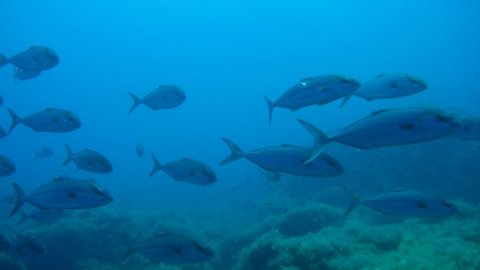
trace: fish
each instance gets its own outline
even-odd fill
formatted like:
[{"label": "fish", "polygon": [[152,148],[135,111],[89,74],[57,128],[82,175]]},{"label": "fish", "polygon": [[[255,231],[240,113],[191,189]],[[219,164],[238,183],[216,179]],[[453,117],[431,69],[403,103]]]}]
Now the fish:
[{"label": "fish", "polygon": [[425,108],[401,108],[399,109],[388,109],[377,111],[340,130],[336,135],[328,136],[312,124],[302,119],[298,119],[299,123],[311,134],[314,139],[314,145],[309,156],[304,163],[310,163],[321,151],[323,146],[329,143],[334,142],[365,150],[383,147],[404,145],[429,141],[446,137],[460,127],[461,123],[451,114],[442,111]]},{"label": "fish", "polygon": [[138,105],[142,104],[148,107],[153,110],[164,109],[169,109],[177,107],[184,103],[186,99],[186,95],[184,91],[178,87],[173,85],[159,85],[158,88],[146,95],[142,98],[137,97],[134,93],[128,92],[133,101],[133,104],[129,112],[129,114],[133,112]]},{"label": "fish", "polygon": [[[417,77],[406,74],[393,73],[391,74],[383,74],[372,80],[365,83],[354,92],[352,95],[360,97],[368,101],[371,101],[377,99],[386,99],[402,97],[412,95],[426,90],[428,86],[424,81]],[[349,99],[345,98],[341,106],[343,106]]]},{"label": "fish", "polygon": [[136,153],[137,157],[143,157],[144,155],[144,147],[142,143],[138,143],[136,146]]},{"label": "fish", "polygon": [[468,140],[480,140],[480,116],[472,115],[457,115],[456,118],[460,121],[461,125],[457,130],[450,135],[449,134],[449,138],[463,140],[467,141]]},{"label": "fish", "polygon": [[81,122],[77,115],[70,111],[69,110],[53,108],[48,108],[44,110],[36,113],[23,118],[18,117],[10,108],[8,110],[12,119],[12,123],[9,129],[8,133],[9,135],[18,124],[23,124],[28,127],[38,132],[50,132],[57,133],[70,132],[76,130],[81,127]]},{"label": "fish", "polygon": [[47,209],[88,209],[102,206],[112,202],[113,198],[108,191],[103,188],[95,181],[91,179],[77,179],[64,176],[60,176],[36,188],[27,195],[17,183],[12,183],[14,189],[16,193],[17,199],[15,207],[12,210],[9,216],[12,217],[19,211],[25,202],[27,202],[42,210]]},{"label": "fish", "polygon": [[38,77],[41,73],[41,71],[37,70],[31,70],[25,71],[21,69],[17,68],[14,71],[14,78],[19,81],[27,80],[32,79]]},{"label": "fish", "polygon": [[0,106],[3,105],[4,101],[3,102],[3,98],[0,94]]},{"label": "fish", "polygon": [[173,265],[202,263],[211,260],[215,255],[213,250],[207,245],[203,244],[189,236],[183,234],[169,233],[159,233],[150,238],[139,243],[131,247],[126,239],[128,249],[127,253],[124,257],[124,261],[128,259],[134,251],[140,253],[152,262],[169,264]]},{"label": "fish", "polygon": [[67,153],[67,157],[62,166],[68,165],[72,160],[78,169],[92,172],[100,174],[104,174],[112,172],[113,168],[111,163],[106,157],[99,153],[93,150],[89,149],[85,149],[76,153],[75,154],[67,144],[65,146]]},{"label": "fish", "polygon": [[0,233],[0,252],[5,252],[9,250],[11,244],[11,240],[9,236],[3,233]]},{"label": "fish", "polygon": [[16,172],[16,168],[14,163],[8,158],[5,156],[0,154],[0,177],[10,176]]},{"label": "fish", "polygon": [[4,128],[0,126],[0,139],[5,138],[7,136],[7,132],[4,130],[6,129],[2,129]]},{"label": "fish", "polygon": [[27,261],[39,256],[46,254],[46,251],[43,245],[39,241],[34,238],[30,236],[24,235],[16,235],[14,239],[11,244],[11,247],[8,253],[10,255],[15,259]]},{"label": "fish", "polygon": [[44,146],[36,151],[35,156],[36,159],[49,157],[53,155],[54,153],[54,152],[51,148],[47,147]]},{"label": "fish", "polygon": [[168,175],[176,181],[184,182],[197,185],[208,185],[212,184],[216,182],[216,176],[212,169],[204,163],[190,158],[186,158],[161,165],[156,157],[153,152],[151,154],[154,165],[152,170],[149,175],[149,177],[153,176],[157,172],[161,170],[165,171]]},{"label": "fish", "polygon": [[359,205],[363,205],[385,215],[408,217],[438,218],[453,215],[459,213],[459,211],[453,204],[449,203],[443,199],[420,191],[406,190],[390,192],[360,200],[348,189],[344,187],[344,188],[353,198],[344,214],[346,216]]},{"label": "fish", "polygon": [[22,216],[21,217],[17,224],[18,225],[19,225],[30,219],[42,224],[51,224],[55,223],[64,218],[67,216],[66,211],[62,209],[46,209],[42,210],[34,210],[26,214],[22,212],[18,213]]},{"label": "fish", "polygon": [[324,153],[319,154],[313,161],[305,165],[304,161],[309,155],[311,149],[308,148],[290,145],[283,145],[263,148],[247,152],[242,151],[233,141],[223,138],[224,142],[232,153],[219,164],[224,165],[244,157],[256,165],[267,171],[275,173],[284,173],[298,176],[315,177],[330,177],[342,175],[344,171],[342,165],[334,158]]},{"label": "fish", "polygon": [[320,76],[303,79],[283,93],[277,100],[273,102],[266,96],[264,96],[268,106],[269,114],[269,122],[271,123],[272,116],[274,108],[279,107],[295,111],[302,108],[313,105],[323,105],[344,97],[352,95],[360,86],[360,84],[357,80],[345,76],[335,75],[323,75]]},{"label": "fish", "polygon": [[58,64],[60,60],[56,52],[51,49],[47,47],[41,46],[31,46],[30,48],[13,56],[8,58],[0,54],[0,67],[8,63],[12,64],[23,71],[43,71],[52,68]]}]

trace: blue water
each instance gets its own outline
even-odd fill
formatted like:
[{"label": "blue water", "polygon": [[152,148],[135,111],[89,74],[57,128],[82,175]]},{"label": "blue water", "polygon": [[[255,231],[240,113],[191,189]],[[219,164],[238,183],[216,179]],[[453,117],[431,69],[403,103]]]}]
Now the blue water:
[{"label": "blue water", "polygon": [[[284,176],[277,182],[245,159],[222,167],[217,164],[230,153],[220,138],[229,137],[245,150],[288,143],[310,147],[312,139],[297,122],[297,118],[307,119],[330,133],[381,108],[424,106],[480,116],[480,68],[479,1],[351,1],[230,1],[146,1],[45,1],[5,0],[0,3],[0,53],[11,56],[33,45],[49,46],[60,55],[60,64],[31,80],[14,82],[12,64],[0,68],[0,94],[5,101],[0,110],[0,127],[9,128],[8,107],[22,117],[49,107],[67,108],[78,114],[83,124],[79,130],[69,133],[37,133],[21,125],[0,142],[0,152],[15,162],[17,171],[14,175],[0,179],[0,198],[12,193],[11,183],[16,182],[29,191],[59,175],[95,179],[113,194],[115,202],[102,208],[77,211],[75,216],[53,225],[44,225],[32,222],[16,227],[17,218],[7,218],[12,205],[0,204],[1,232],[30,234],[40,239],[47,249],[46,255],[15,263],[31,269],[372,269],[444,269],[480,269],[480,262],[473,259],[480,254],[479,167],[480,148],[478,142],[443,140],[408,146],[362,151],[340,145],[330,145],[325,150],[343,164],[346,173],[339,177],[318,179]],[[403,98],[368,102],[355,97],[341,110],[338,101],[326,105],[309,107],[293,112],[280,108],[275,109],[272,125],[268,126],[268,111],[263,95],[275,99],[302,78],[326,74],[345,74],[365,83],[379,74],[394,72],[414,74],[428,83],[428,90]],[[464,208],[464,221],[384,220],[365,209],[341,225],[341,215],[350,198],[340,189],[346,184],[362,197],[400,188],[420,189],[456,202]],[[213,261],[200,265],[172,266],[152,264],[139,255],[122,264],[121,260],[126,249],[121,235],[127,235],[134,241],[140,241],[165,227],[191,232],[211,245],[217,254]],[[457,249],[445,251],[448,256],[462,250],[463,260],[457,264],[443,263],[444,257],[425,251],[422,256],[402,253],[402,245],[361,253],[362,257],[353,263],[338,253],[319,254],[325,241],[339,242],[351,238],[354,244],[341,247],[353,251],[371,246],[371,241],[387,231],[400,239],[398,243],[422,231],[450,232]],[[202,187],[174,181],[162,172],[148,179],[151,168],[150,150],[164,163],[188,157],[204,161],[216,172],[218,180],[214,185]],[[153,111],[142,105],[129,115],[131,100],[126,92],[131,91],[142,96],[161,84],[178,84],[187,94],[187,101],[176,109]],[[78,170],[72,165],[60,166],[66,157],[64,143],[76,151],[89,147],[107,156],[113,165],[113,173],[100,175]],[[278,222],[303,213],[301,224],[289,225],[295,229],[311,221],[310,234],[292,235],[278,234]],[[425,250],[454,245],[435,233],[422,244]],[[52,148],[55,153],[51,158],[34,159],[35,151],[44,146]],[[385,259],[387,252],[396,252],[412,265]],[[455,232],[460,224],[471,224],[472,237]],[[333,213],[331,219],[320,227],[313,221],[326,212]],[[366,242],[349,234],[351,230],[370,231]],[[140,160],[134,152],[139,141],[146,147],[146,155]],[[19,269],[4,263],[0,256],[0,269]],[[301,251],[295,250],[294,240],[304,243]]]}]

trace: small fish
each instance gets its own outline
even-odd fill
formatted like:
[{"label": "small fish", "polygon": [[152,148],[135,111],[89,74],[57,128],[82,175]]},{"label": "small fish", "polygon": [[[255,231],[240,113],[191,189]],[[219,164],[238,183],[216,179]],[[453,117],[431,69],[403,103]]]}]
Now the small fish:
[{"label": "small fish", "polygon": [[136,151],[137,157],[143,157],[144,155],[144,147],[142,143],[138,143],[136,146]]},{"label": "small fish", "polygon": [[73,161],[78,169],[92,172],[102,174],[110,173],[113,170],[112,165],[106,157],[99,153],[95,151],[89,149],[85,149],[76,153],[75,154],[67,144],[65,146],[67,153],[67,158],[62,165],[65,166]]},{"label": "small fish", "polygon": [[143,104],[153,110],[164,109],[169,109],[177,107],[183,103],[186,99],[185,92],[178,87],[173,85],[160,85],[157,89],[153,91],[146,95],[141,99],[131,92],[128,92],[133,101],[133,104],[129,112],[131,114],[138,105]]},{"label": "small fish", "polygon": [[269,122],[271,122],[273,111],[275,107],[285,108],[294,111],[312,105],[323,105],[344,97],[352,95],[360,86],[360,83],[354,79],[343,76],[335,75],[324,75],[322,76],[312,77],[301,80],[281,95],[277,100],[273,102],[265,96],[269,111]]},{"label": "small fish", "polygon": [[16,68],[14,72],[14,78],[19,81],[27,80],[32,79],[38,77],[41,73],[41,71],[37,70],[31,70],[25,71],[18,68]]},{"label": "small fish", "polygon": [[33,237],[24,235],[16,235],[15,238],[11,244],[11,247],[8,253],[15,259],[27,261],[32,259],[38,256],[44,255],[46,253],[45,249],[41,243]]},{"label": "small fish", "polygon": [[38,132],[52,132],[57,133],[68,132],[73,131],[81,127],[81,123],[79,118],[73,112],[62,109],[48,108],[40,112],[31,115],[24,118],[19,118],[10,108],[8,110],[12,119],[12,123],[8,132],[9,135],[15,127],[19,124],[23,124],[32,129]]},{"label": "small fish", "polygon": [[0,126],[0,139],[5,138],[7,136],[7,132]]},{"label": "small fish", "polygon": [[[376,78],[364,84],[357,90],[352,94],[362,98],[368,101],[371,101],[377,99],[385,99],[394,98],[412,95],[424,91],[428,87],[426,83],[422,80],[416,77],[410,75],[404,74],[398,74],[386,74],[380,75]],[[343,101],[342,106],[348,101],[348,98]]]},{"label": "small fish", "polygon": [[43,147],[36,151],[35,156],[36,159],[49,157],[53,155],[54,153],[52,149],[48,147]]},{"label": "small fish", "polygon": [[460,121],[461,125],[457,130],[450,135],[449,134],[449,138],[457,139],[462,140],[480,140],[480,116],[470,115],[459,115],[455,117]]},{"label": "small fish", "polygon": [[3,98],[0,94],[0,106],[3,105],[3,101],[4,103]]},{"label": "small fish", "polygon": [[423,217],[428,218],[443,217],[459,213],[456,207],[442,199],[419,191],[396,191],[375,196],[360,200],[348,189],[344,188],[348,192],[349,192],[353,199],[344,214],[346,216],[355,208],[360,205],[363,205],[383,214],[388,215],[407,217]]},{"label": "small fish", "polygon": [[42,210],[34,210],[27,214],[20,212],[21,217],[17,224],[18,225],[19,225],[30,219],[42,224],[53,224],[66,217],[66,211],[62,209],[46,209]]},{"label": "small fish", "polygon": [[5,252],[9,250],[11,244],[11,240],[9,236],[3,233],[0,233],[0,252]]},{"label": "small fish", "polygon": [[87,180],[76,179],[68,177],[58,177],[49,182],[38,187],[28,194],[27,195],[17,183],[12,183],[17,196],[17,202],[10,214],[10,218],[27,202],[35,206],[40,209],[84,209],[95,208],[110,203],[113,199],[111,195],[94,181],[89,179]]},{"label": "small fish", "polygon": [[340,130],[336,135],[328,136],[323,132],[311,124],[306,121],[299,119],[300,124],[314,137],[314,145],[309,156],[305,162],[309,163],[320,153],[323,146],[331,142],[335,142],[347,145],[361,149],[372,149],[382,147],[404,145],[428,141],[443,138],[452,133],[462,125],[454,116],[442,111],[423,108],[402,108],[396,109],[380,110]]},{"label": "small fish", "polygon": [[124,262],[133,252],[138,252],[153,262],[177,265],[182,264],[189,264],[202,263],[212,259],[214,256],[214,251],[209,247],[186,235],[169,233],[161,233],[152,237],[133,246],[130,246],[127,240],[128,251],[124,258]]},{"label": "small fish", "polygon": [[157,171],[162,170],[164,171],[171,177],[176,181],[186,182],[187,183],[199,185],[208,185],[212,184],[216,182],[216,176],[212,169],[203,163],[194,159],[186,158],[176,161],[171,162],[161,165],[158,161],[155,155],[151,153],[154,164],[154,167],[149,175],[149,177],[153,176]]},{"label": "small fish", "polygon": [[329,177],[341,175],[344,171],[342,165],[332,157],[323,153],[319,155],[311,162],[307,164],[304,163],[310,152],[310,149],[291,145],[285,145],[263,148],[247,152],[243,152],[238,146],[229,139],[223,138],[223,140],[232,153],[222,161],[221,160],[220,165],[224,165],[239,159],[241,158],[245,158],[265,170],[270,172],[279,173],[285,173],[299,176],[316,177]]},{"label": "small fish", "polygon": [[59,62],[59,58],[57,54],[51,49],[46,47],[38,46],[32,46],[26,50],[13,56],[8,58],[0,54],[0,67],[8,63],[12,64],[23,71],[42,71],[55,67]]},{"label": "small fish", "polygon": [[0,177],[10,176],[16,172],[15,164],[8,158],[6,156],[0,155]]}]

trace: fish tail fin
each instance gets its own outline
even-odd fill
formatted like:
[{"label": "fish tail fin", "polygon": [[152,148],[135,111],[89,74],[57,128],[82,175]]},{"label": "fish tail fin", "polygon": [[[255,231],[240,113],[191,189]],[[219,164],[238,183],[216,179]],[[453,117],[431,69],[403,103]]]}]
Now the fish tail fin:
[{"label": "fish tail fin", "polygon": [[9,108],[8,111],[12,119],[12,122],[8,131],[8,134],[10,134],[16,126],[22,122],[22,119],[15,114],[12,109]]},{"label": "fish tail fin", "polygon": [[16,183],[12,183],[13,187],[15,191],[17,200],[16,203],[15,207],[14,207],[9,215],[9,217],[13,217],[20,209],[22,207],[25,200],[24,197],[25,197],[25,193],[21,187]]},{"label": "fish tail fin", "polygon": [[128,92],[129,96],[132,98],[133,102],[133,104],[129,111],[129,113],[130,115],[141,102],[140,98],[138,97],[134,94],[132,92]]},{"label": "fish tail fin", "polygon": [[8,58],[6,57],[2,54],[0,54],[0,67],[1,67],[6,64],[8,63]]},{"label": "fish tail fin", "polygon": [[67,157],[65,161],[63,162],[62,166],[66,166],[68,164],[73,160],[73,156],[74,156],[73,152],[69,145],[65,144],[65,148],[67,153]]},{"label": "fish tail fin", "polygon": [[126,235],[123,236],[124,240],[124,241],[127,247],[127,251],[124,256],[122,260],[122,262],[124,262],[130,257],[134,250],[133,249],[130,244]]},{"label": "fish tail fin", "polygon": [[163,169],[163,167],[158,160],[153,152],[151,152],[152,159],[154,164],[154,166],[149,175],[149,177],[153,176],[156,172]]},{"label": "fish tail fin", "polygon": [[345,104],[351,99],[354,94],[355,93],[351,93],[344,97],[339,107],[341,108],[344,107]]},{"label": "fish tail fin", "polygon": [[305,161],[304,160],[304,164],[307,164],[311,162],[321,153],[323,146],[329,142],[329,140],[326,134],[312,124],[306,121],[301,119],[297,119],[297,120],[312,136],[314,140],[314,145],[311,150],[309,155]]},{"label": "fish tail fin", "polygon": [[359,200],[357,196],[347,187],[346,186],[342,186],[342,187],[351,197],[352,198],[349,204],[344,213],[344,216],[348,216],[353,209],[357,206],[358,206]]},{"label": "fish tail fin", "polygon": [[266,102],[267,102],[269,113],[269,124],[271,124],[272,117],[273,111],[275,107],[274,103],[265,95],[264,97]]},{"label": "fish tail fin", "polygon": [[223,165],[224,165],[239,159],[243,157],[243,151],[232,141],[228,139],[224,138],[221,138],[230,150],[231,152],[232,153],[218,164]]}]

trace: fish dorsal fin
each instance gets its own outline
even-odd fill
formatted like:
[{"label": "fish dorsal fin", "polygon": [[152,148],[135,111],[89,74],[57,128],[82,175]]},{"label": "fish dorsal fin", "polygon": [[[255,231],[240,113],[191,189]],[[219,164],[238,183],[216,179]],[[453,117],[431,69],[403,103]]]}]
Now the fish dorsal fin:
[{"label": "fish dorsal fin", "polygon": [[371,116],[376,115],[378,115],[385,112],[390,111],[389,109],[381,109],[379,110],[373,111],[371,114]]}]

